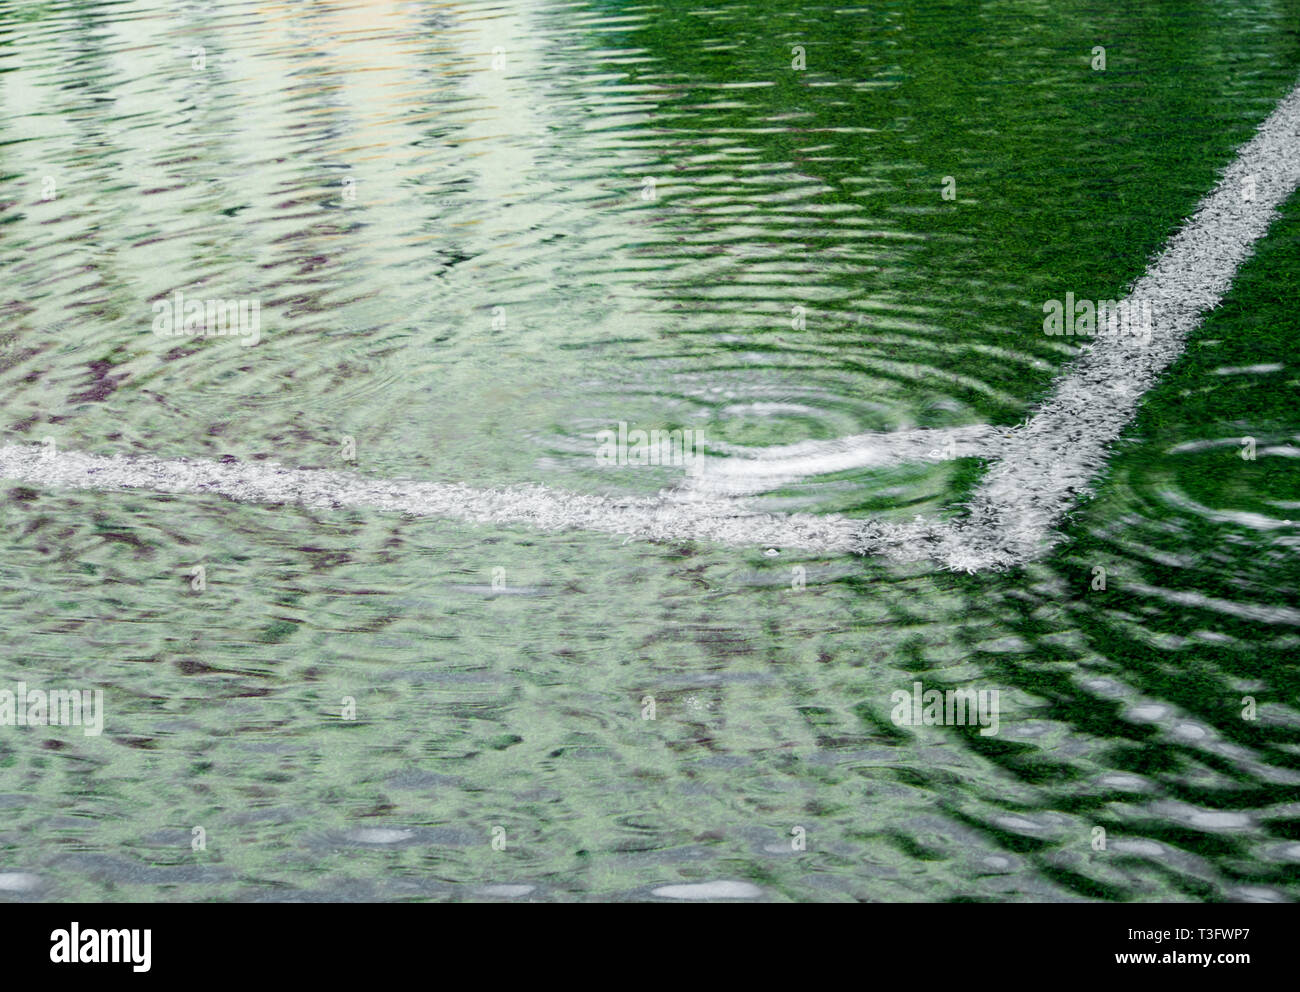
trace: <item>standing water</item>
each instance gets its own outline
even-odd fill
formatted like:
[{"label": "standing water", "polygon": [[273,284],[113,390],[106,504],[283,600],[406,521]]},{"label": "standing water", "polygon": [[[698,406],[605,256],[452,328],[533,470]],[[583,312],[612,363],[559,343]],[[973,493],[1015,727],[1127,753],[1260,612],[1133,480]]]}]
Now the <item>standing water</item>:
[{"label": "standing water", "polygon": [[[1300,0],[1218,3],[1179,9],[1014,0],[976,6],[920,0],[848,8],[767,3],[421,2],[0,2],[0,442],[74,452],[288,466],[495,490],[529,485],[622,501],[690,490],[690,460],[886,431],[1011,429],[1031,415],[1080,342],[1043,331],[1050,301],[1120,299],[1300,75]],[[756,899],[761,900],[1291,900],[1300,894],[1300,635],[1293,289],[1300,274],[1300,204],[1292,203],[1139,413],[1050,553],[1019,568],[971,574],[879,558],[439,519],[344,505],[240,502],[205,493],[96,492],[1,479],[0,900]],[[987,465],[955,449],[946,456],[812,473],[754,497],[758,509],[897,521],[958,516]],[[102,727],[4,724],[20,689],[101,701]]]}]

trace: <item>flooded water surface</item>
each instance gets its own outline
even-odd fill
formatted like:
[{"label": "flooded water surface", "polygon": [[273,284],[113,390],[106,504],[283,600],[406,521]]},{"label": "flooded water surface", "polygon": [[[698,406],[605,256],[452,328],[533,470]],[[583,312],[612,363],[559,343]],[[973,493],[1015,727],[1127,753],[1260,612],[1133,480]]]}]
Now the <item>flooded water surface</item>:
[{"label": "flooded water surface", "polygon": [[[0,2],[0,444],[346,470],[365,476],[644,497],[683,482],[684,466],[598,459],[601,431],[692,431],[709,454],[888,431],[1022,423],[1077,347],[1042,331],[1045,300],[1119,298],[1300,75],[1300,3],[1290,0],[1173,5],[907,0],[862,6],[665,2]],[[102,726],[0,726],[0,900],[1291,900],[1300,895],[1300,475],[1294,358],[1300,206],[1292,203],[1144,408],[1050,554],[1019,569],[970,575],[876,559],[455,522],[340,507],[250,504],[207,495],[77,491],[0,481],[0,691],[75,691],[102,704]],[[818,474],[759,498],[764,509],[906,519],[957,514],[985,464],[963,457]]]}]

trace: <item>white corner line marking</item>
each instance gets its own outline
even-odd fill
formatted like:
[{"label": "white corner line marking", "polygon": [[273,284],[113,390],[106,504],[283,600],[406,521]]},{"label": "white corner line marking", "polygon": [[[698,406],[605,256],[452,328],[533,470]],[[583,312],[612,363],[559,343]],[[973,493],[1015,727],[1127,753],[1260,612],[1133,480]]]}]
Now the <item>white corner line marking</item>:
[{"label": "white corner line marking", "polygon": [[[947,568],[972,572],[1018,565],[1045,553],[1054,539],[1053,529],[1105,465],[1107,450],[1132,418],[1143,395],[1179,354],[1189,334],[1228,291],[1237,270],[1277,215],[1277,209],[1300,184],[1300,90],[1297,85],[1246,143],[1186,224],[1176,232],[1126,298],[1130,305],[1149,300],[1156,319],[1151,338],[1097,337],[1072,361],[1035,414],[1019,428],[997,429],[986,425],[865,435],[772,448],[746,457],[706,459],[701,473],[656,497],[613,497],[566,492],[539,485],[487,490],[456,484],[366,478],[351,473],[284,468],[276,464],[100,455],[11,444],[0,447],[0,478],[57,488],[148,491],[172,494],[210,493],[245,502],[364,508],[490,525],[521,525],[546,531],[585,530],[651,541],[691,540],[741,546],[765,546],[817,554],[871,553],[902,561],[932,560]],[[901,523],[814,514],[777,514],[755,510],[742,497],[827,472],[937,458],[986,457],[992,463],[963,515],[952,520],[919,519]]]}]

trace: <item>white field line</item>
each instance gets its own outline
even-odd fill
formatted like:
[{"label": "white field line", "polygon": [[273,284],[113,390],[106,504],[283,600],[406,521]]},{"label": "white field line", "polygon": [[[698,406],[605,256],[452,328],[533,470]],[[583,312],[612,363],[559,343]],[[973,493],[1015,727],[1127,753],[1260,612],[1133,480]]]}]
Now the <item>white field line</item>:
[{"label": "white field line", "polygon": [[[1004,568],[1035,558],[1050,546],[1052,529],[1105,464],[1106,451],[1132,417],[1143,394],[1181,351],[1187,336],[1227,292],[1238,268],[1275,218],[1277,208],[1300,185],[1300,85],[1282,101],[1134,287],[1127,299],[1152,303],[1156,322],[1151,338],[1095,337],[1057,381],[1048,399],[1026,423],[1010,431],[978,426],[946,430],[867,435],[767,449],[761,456],[705,460],[702,473],[680,490],[647,497],[614,498],[564,492],[539,485],[497,490],[475,489],[464,485],[376,479],[328,471],[286,469],[276,465],[96,455],[19,445],[0,446],[0,478],[53,487],[217,494],[240,501],[364,508],[450,518],[474,524],[523,525],[547,531],[582,529],[642,540],[694,540],[745,546],[768,546],[820,554],[867,553],[903,560],[931,559],[946,567],[968,571]],[[963,517],[952,521],[918,519],[902,524],[825,515],[758,513],[738,497],[828,472],[930,458],[973,456],[994,460]],[[1244,196],[1247,176],[1253,179],[1254,198]]]},{"label": "white field line", "polygon": [[[1152,336],[1140,343],[1133,337],[1100,337],[1074,361],[1037,413],[1015,433],[998,461],[991,466],[974,496],[957,542],[937,556],[951,566],[970,570],[1022,561],[1041,553],[1056,524],[1104,466],[1108,449],[1132,418],[1143,395],[1183,350],[1187,337],[1228,291],[1237,271],[1277,216],[1277,210],[1300,185],[1300,84],[1286,96],[1222,174],[1217,185],[1131,289],[1129,301],[1151,301],[1156,319]],[[1249,184],[1254,196],[1244,195]]]},{"label": "white field line", "polygon": [[145,456],[103,456],[71,451],[47,452],[42,446],[8,445],[0,448],[0,477],[44,486],[104,490],[148,490],[160,493],[213,493],[243,502],[298,503],[317,508],[351,507],[450,518],[474,524],[524,525],[546,531],[581,529],[647,540],[698,540],[727,544],[776,546],[829,554],[853,551],[859,522],[831,515],[754,513],[738,500],[690,494],[616,498],[567,492],[538,485],[493,490],[475,489],[467,485],[367,478],[348,473],[284,468],[273,463],[225,463],[208,460],[166,460]]},{"label": "white field line", "polygon": [[971,457],[994,459],[1001,456],[1002,448],[1011,437],[1011,430],[978,424],[954,428],[926,429],[856,435],[828,441],[810,441],[761,449],[730,448],[726,458],[704,457],[684,482],[684,487],[698,492],[737,496],[768,492],[806,478],[832,473],[897,464]]}]

